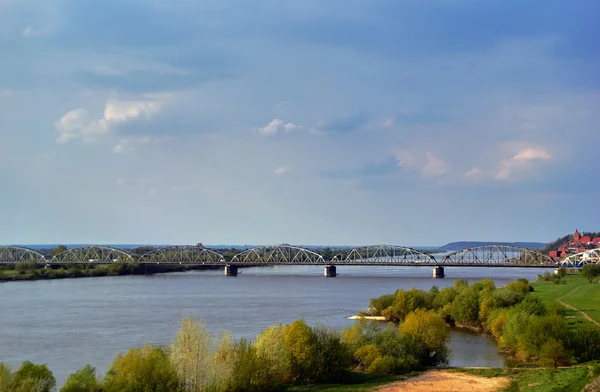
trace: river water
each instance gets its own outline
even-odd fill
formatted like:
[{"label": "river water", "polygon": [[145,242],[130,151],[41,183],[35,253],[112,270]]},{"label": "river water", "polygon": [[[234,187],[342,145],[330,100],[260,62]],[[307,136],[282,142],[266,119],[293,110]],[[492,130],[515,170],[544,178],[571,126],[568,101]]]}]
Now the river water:
[{"label": "river water", "polygon": [[[468,278],[471,282],[490,277],[500,286],[517,277],[532,279],[545,270],[526,268],[446,268],[446,279],[433,279],[430,267],[353,267],[339,266],[337,278],[324,278],[322,266],[275,266],[243,269],[238,277],[225,277],[220,270],[136,276],[110,277],[0,283],[0,361],[17,368],[25,359],[37,363],[46,363],[54,373],[60,386],[68,375],[90,363],[103,375],[117,354],[144,343],[167,344],[172,340],[182,317],[186,315],[204,319],[210,331],[229,330],[236,337],[254,338],[260,331],[275,323],[286,324],[303,317],[309,324],[321,323],[333,327],[342,328],[352,324],[347,318],[368,306],[369,299],[398,289],[415,287],[427,290],[433,285],[440,287],[451,286],[456,278]],[[503,361],[490,338],[453,330],[449,344],[452,354],[450,366],[502,366]]]}]

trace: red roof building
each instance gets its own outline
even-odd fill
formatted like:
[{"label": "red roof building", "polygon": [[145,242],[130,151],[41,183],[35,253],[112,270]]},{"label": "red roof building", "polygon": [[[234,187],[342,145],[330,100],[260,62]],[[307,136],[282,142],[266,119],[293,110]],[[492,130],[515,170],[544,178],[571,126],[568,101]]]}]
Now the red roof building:
[{"label": "red roof building", "polygon": [[582,238],[581,236],[579,242],[586,244],[591,242],[591,238],[588,236],[583,236]]}]

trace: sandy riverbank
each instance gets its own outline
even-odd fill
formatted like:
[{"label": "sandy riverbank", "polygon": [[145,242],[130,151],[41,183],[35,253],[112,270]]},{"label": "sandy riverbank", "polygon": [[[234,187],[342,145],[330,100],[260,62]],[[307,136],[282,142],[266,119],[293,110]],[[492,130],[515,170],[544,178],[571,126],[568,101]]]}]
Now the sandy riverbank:
[{"label": "sandy riverbank", "polygon": [[399,391],[406,392],[450,392],[454,391],[461,392],[491,392],[496,391],[507,386],[509,382],[508,378],[504,377],[488,378],[445,370],[430,370],[419,376],[403,381],[395,382],[376,389],[376,391],[383,392],[395,392]]},{"label": "sandy riverbank", "polygon": [[354,315],[356,316],[351,316],[347,318],[350,320],[364,319],[367,320],[384,321],[386,320],[384,316],[368,316]]}]

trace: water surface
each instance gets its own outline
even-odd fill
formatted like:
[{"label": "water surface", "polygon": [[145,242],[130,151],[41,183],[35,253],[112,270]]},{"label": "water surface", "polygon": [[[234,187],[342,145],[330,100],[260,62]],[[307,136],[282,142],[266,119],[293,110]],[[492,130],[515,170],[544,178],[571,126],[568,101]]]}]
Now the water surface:
[{"label": "water surface", "polygon": [[[322,266],[274,266],[244,269],[239,277],[224,277],[221,270],[163,274],[148,276],[128,276],[3,283],[0,287],[0,360],[16,367],[26,360],[48,364],[61,385],[66,376],[87,364],[94,365],[102,375],[118,353],[145,343],[166,344],[172,340],[181,318],[186,315],[205,319],[210,331],[229,330],[236,337],[253,338],[266,327],[275,323],[286,324],[303,317],[309,324],[322,323],[328,326],[343,328],[353,323],[347,317],[368,306],[369,298],[392,292],[399,288],[415,287],[428,290],[433,284],[442,287],[452,285],[455,278],[467,278],[471,281],[491,277],[499,287],[512,279],[523,277],[533,279],[545,270],[526,268],[446,268],[446,279],[433,279],[430,267],[338,267],[339,277],[324,279]],[[502,366],[502,359],[490,339],[470,333],[452,332],[449,344],[452,351],[451,366]]]}]

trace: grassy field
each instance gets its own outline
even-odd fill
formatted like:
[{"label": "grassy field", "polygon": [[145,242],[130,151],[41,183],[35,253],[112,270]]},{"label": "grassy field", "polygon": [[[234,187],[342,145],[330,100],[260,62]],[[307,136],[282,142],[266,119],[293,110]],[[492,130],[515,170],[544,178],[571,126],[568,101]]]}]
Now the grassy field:
[{"label": "grassy field", "polygon": [[467,373],[484,377],[509,377],[511,384],[503,391],[538,392],[552,392],[556,391],[567,392],[578,392],[591,381],[590,377],[590,368],[593,364],[589,363],[567,368],[551,369],[513,369],[510,373],[506,374],[500,369],[456,369],[455,371]]},{"label": "grassy field", "polygon": [[[595,279],[593,283],[589,283],[588,280],[578,275],[567,275],[562,280],[567,283],[556,284],[550,281],[539,280],[531,283],[535,290],[533,294],[541,299],[547,306],[559,299],[565,303],[574,307],[584,312],[594,320],[600,323],[600,284],[597,283],[599,279]],[[571,316],[578,320],[585,320],[581,314],[572,310],[567,310],[567,316]]]}]

